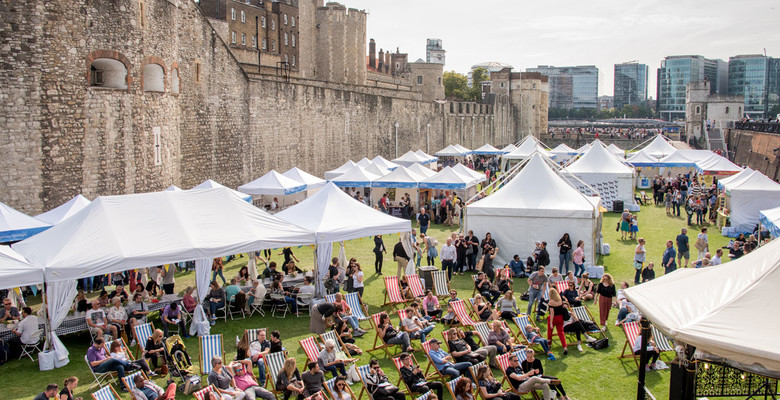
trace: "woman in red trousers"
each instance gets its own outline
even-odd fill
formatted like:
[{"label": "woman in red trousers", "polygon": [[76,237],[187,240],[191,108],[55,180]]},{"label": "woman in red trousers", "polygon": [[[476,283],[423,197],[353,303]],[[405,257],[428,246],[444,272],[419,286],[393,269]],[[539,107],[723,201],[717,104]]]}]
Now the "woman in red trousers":
[{"label": "woman in red trousers", "polygon": [[598,303],[599,307],[599,314],[601,330],[606,332],[606,322],[609,316],[609,313],[612,306],[616,301],[616,290],[612,276],[606,272],[602,277],[600,282],[596,290],[596,294],[594,298],[594,304]]}]

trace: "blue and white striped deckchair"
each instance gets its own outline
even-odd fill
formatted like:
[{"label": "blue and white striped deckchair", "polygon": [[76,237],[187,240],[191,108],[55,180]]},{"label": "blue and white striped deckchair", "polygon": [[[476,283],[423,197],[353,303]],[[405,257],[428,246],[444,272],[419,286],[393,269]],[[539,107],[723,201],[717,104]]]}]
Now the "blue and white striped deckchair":
[{"label": "blue and white striped deckchair", "polygon": [[434,271],[432,274],[434,286],[434,292],[437,297],[445,297],[449,296],[450,287],[449,282],[447,278],[446,271]]},{"label": "blue and white striped deckchair", "polygon": [[270,390],[275,394],[282,394],[282,392],[276,392],[276,381],[280,371],[283,369],[286,357],[284,352],[276,352],[264,355],[264,360],[266,368],[267,377],[266,382],[271,384]]},{"label": "blue and white striped deckchair", "polygon": [[359,293],[355,292],[349,293],[344,297],[346,302],[352,310],[352,314],[360,320],[366,320],[370,319],[365,315],[365,310],[363,306],[362,300]]},{"label": "blue and white striped deckchair", "polygon": [[217,356],[224,358],[224,350],[222,334],[217,334],[213,335],[208,335],[199,337],[200,353],[200,366],[201,374],[205,375],[211,372],[212,368],[211,361],[212,357]]},{"label": "blue and white striped deckchair", "polygon": [[369,373],[370,364],[365,364],[367,365],[358,366],[356,369],[360,378],[362,385],[360,392],[357,398],[359,400],[361,400],[365,391],[371,400],[373,400],[371,393],[367,389],[368,385],[367,385],[365,376],[366,377]]},{"label": "blue and white striped deckchair", "polygon": [[[577,318],[581,321],[586,321],[590,322],[595,323],[588,309],[585,306],[573,307],[572,310]],[[596,333],[600,335],[604,338],[606,338],[606,334],[599,329],[597,324],[596,329],[588,330],[587,333]]]},{"label": "blue and white striped deckchair", "polygon": [[248,343],[258,340],[258,333],[261,331],[266,331],[266,328],[260,328],[256,329],[246,329],[245,331],[245,335],[246,333],[248,339]]},{"label": "blue and white striped deckchair", "polygon": [[[334,393],[335,382],[336,378],[335,377],[325,382],[325,387],[331,399],[338,399]],[[351,399],[357,399],[354,393],[351,389],[349,385],[345,385],[345,390],[351,397]]]},{"label": "blue and white striped deckchair", "polygon": [[429,390],[429,391],[416,398],[415,400],[427,400],[429,396],[429,395],[433,392]]},{"label": "blue and white striped deckchair", "polygon": [[145,347],[148,338],[152,336],[154,330],[154,326],[150,323],[145,323],[133,327],[133,331],[137,345],[136,358],[139,358],[138,351],[142,352]]},{"label": "blue and white striped deckchair", "polygon": [[458,377],[447,382],[445,386],[446,386],[448,391],[450,394],[452,399],[456,399],[455,390],[457,384],[460,379],[468,379],[461,375],[461,376]]},{"label": "blue and white striped deckchair", "polygon": [[[135,377],[140,375],[144,377],[145,380],[147,378],[146,377],[142,370],[134,373],[133,374],[127,375],[121,379],[124,385],[129,393],[132,393],[132,389],[136,387],[135,383],[134,382]],[[132,396],[133,398],[136,396]]]},{"label": "blue and white striped deckchair", "polygon": [[121,398],[117,392],[113,388],[110,384],[95,392],[91,393],[93,400],[121,400]]}]

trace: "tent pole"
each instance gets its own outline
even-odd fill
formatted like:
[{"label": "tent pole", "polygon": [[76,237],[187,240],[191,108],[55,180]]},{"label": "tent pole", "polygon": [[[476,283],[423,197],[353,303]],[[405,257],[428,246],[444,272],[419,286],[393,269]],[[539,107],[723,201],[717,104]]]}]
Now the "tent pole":
[{"label": "tent pole", "polygon": [[637,400],[645,400],[645,373],[647,362],[647,346],[649,341],[649,337],[651,333],[649,320],[643,317],[640,321],[641,329],[641,339],[640,359],[638,375],[637,390]]}]

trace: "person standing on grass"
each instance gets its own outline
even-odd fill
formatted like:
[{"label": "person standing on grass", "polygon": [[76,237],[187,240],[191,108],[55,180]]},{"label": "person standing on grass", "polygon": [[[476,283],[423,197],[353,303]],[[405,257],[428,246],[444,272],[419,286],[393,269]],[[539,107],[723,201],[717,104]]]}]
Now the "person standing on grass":
[{"label": "person standing on grass", "polygon": [[638,238],[638,244],[635,248],[634,267],[636,269],[634,283],[639,285],[641,276],[642,269],[644,265],[646,253],[645,244],[644,238]]},{"label": "person standing on grass", "polygon": [[700,232],[697,236],[697,239],[695,245],[698,253],[697,256],[697,261],[703,258],[704,254],[708,252],[708,244],[707,227],[703,227]]},{"label": "person standing on grass", "polygon": [[673,242],[669,239],[666,244],[666,249],[664,252],[662,261],[664,266],[665,274],[668,274],[672,272],[677,269],[676,258],[676,252],[673,246]]},{"label": "person standing on grass", "polygon": [[441,255],[442,271],[448,271],[448,279],[451,280],[453,271],[455,268],[455,260],[457,257],[457,250],[453,243],[451,238],[448,238],[445,245],[441,248]]},{"label": "person standing on grass", "polygon": [[402,241],[400,237],[399,240],[394,247],[392,255],[394,259],[397,263],[397,277],[400,278],[404,273],[406,267],[410,259],[405,250]]},{"label": "person standing on grass", "polygon": [[682,227],[681,234],[676,237],[676,241],[678,254],[678,264],[682,264],[682,259],[685,258],[685,263],[682,267],[687,269],[690,256],[689,249],[689,239],[687,235],[687,229]]},{"label": "person standing on grass", "polygon": [[564,233],[562,237],[558,241],[557,245],[559,248],[559,265],[558,270],[564,275],[568,272],[569,268],[569,263],[571,259],[572,242],[568,233]]},{"label": "person standing on grass", "polygon": [[[542,292],[544,289],[544,285],[548,280],[545,274],[544,266],[539,266],[538,270],[532,273],[527,280],[529,287],[529,295],[527,313],[530,317],[534,304],[537,300],[542,301]],[[539,321],[541,317],[537,316],[537,321]]]},{"label": "person standing on grass", "polygon": [[430,217],[427,213],[425,209],[426,208],[421,208],[420,213],[418,217],[418,223],[421,235],[427,233],[430,221]]},{"label": "person standing on grass", "polygon": [[382,275],[383,258],[383,254],[387,253],[385,246],[383,242],[382,235],[375,235],[373,239],[375,246],[373,250],[375,257],[375,274]]},{"label": "person standing on grass", "polygon": [[594,299],[594,304],[598,304],[600,323],[602,332],[606,331],[606,323],[608,319],[610,310],[613,304],[616,303],[616,289],[614,285],[614,281],[612,277],[609,273],[605,273],[602,277],[600,282],[597,287]]}]

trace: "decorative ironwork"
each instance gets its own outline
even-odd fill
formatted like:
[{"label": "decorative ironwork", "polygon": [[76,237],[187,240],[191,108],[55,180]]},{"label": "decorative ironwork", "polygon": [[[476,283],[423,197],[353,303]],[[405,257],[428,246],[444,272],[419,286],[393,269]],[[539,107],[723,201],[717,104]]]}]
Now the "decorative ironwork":
[{"label": "decorative ironwork", "polygon": [[696,397],[715,397],[748,396],[752,398],[756,396],[764,397],[771,396],[778,394],[778,380],[750,373],[723,364],[701,361],[697,363],[695,389]]}]

